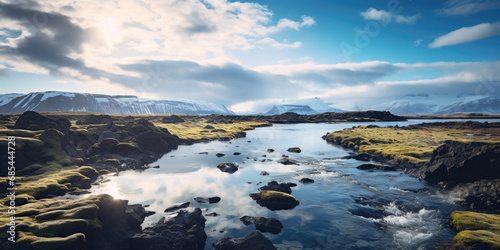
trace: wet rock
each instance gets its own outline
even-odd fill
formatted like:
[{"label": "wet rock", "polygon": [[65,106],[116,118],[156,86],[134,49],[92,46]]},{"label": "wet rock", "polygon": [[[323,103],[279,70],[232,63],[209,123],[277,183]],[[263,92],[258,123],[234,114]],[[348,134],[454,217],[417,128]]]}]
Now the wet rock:
[{"label": "wet rock", "polygon": [[203,128],[208,129],[215,129],[215,127],[211,125],[207,125]]},{"label": "wet rock", "polygon": [[288,148],[287,152],[288,150],[288,152],[299,153],[301,152],[301,149],[298,147],[290,147],[292,148]]},{"label": "wet rock", "polygon": [[199,203],[210,203],[208,204],[218,203],[221,199],[220,197],[214,196],[216,197],[205,198],[201,197],[197,197],[193,199]]},{"label": "wet rock", "polygon": [[288,182],[290,183],[283,183],[289,186],[290,187],[296,187],[297,185],[298,184],[294,183]]},{"label": "wet rock", "polygon": [[208,152],[201,152],[198,154],[208,154]]},{"label": "wet rock", "polygon": [[367,154],[363,153],[361,154],[359,154],[352,157],[354,159],[361,161],[370,161],[371,156]]},{"label": "wet rock", "polygon": [[276,150],[272,149],[267,149],[267,152],[270,153],[274,152]]},{"label": "wet rock", "polygon": [[392,166],[378,164],[370,163],[365,163],[357,167],[358,169],[363,170],[376,170],[391,171],[395,171],[397,170],[396,167]]},{"label": "wet rock", "polygon": [[175,213],[161,219],[153,226],[145,229],[141,232],[136,234],[129,238],[129,248],[134,249],[204,249],[207,236],[204,231],[205,223],[205,219],[200,208],[185,208],[175,212]]},{"label": "wet rock", "polygon": [[220,158],[221,157],[225,156],[225,154],[221,153],[216,153],[216,156]]},{"label": "wet rock", "polygon": [[268,182],[268,184],[259,188],[259,191],[269,190],[283,192],[289,194],[291,194],[292,191],[289,185],[285,183],[279,183],[275,181],[270,181],[272,182]]},{"label": "wet rock", "polygon": [[278,210],[285,210],[292,209],[301,203],[289,194],[282,192],[266,190],[258,193],[254,193],[250,194],[250,197],[257,202],[260,206],[264,206],[273,211]]},{"label": "wet rock", "polygon": [[270,174],[268,172],[264,171],[263,171],[259,174],[263,176],[267,176]]},{"label": "wet rock", "polygon": [[223,163],[221,164],[220,164],[216,167],[218,168],[223,172],[229,173],[231,174],[237,171],[238,169],[238,164],[234,163]]},{"label": "wet rock", "polygon": [[314,180],[309,178],[301,178],[303,179],[299,180],[299,182],[305,184],[309,184],[314,183]]},{"label": "wet rock", "polygon": [[136,229],[140,229],[143,222],[146,216],[146,212],[144,208],[141,204],[136,204],[132,205],[128,205],[125,212],[126,212],[126,219],[127,223],[131,228]]},{"label": "wet rock", "polygon": [[241,153],[239,152],[234,152],[233,155],[241,155]]},{"label": "wet rock", "polygon": [[281,232],[283,225],[280,221],[275,218],[256,217],[244,216],[239,219],[244,223],[242,224],[249,225],[254,224],[256,229],[262,232],[268,232],[273,234],[277,234]]},{"label": "wet rock", "polygon": [[165,213],[168,213],[176,211],[180,209],[186,208],[190,206],[190,202],[184,202],[186,203],[181,203],[175,204],[169,207],[164,210]]},{"label": "wet rock", "polygon": [[279,160],[278,159],[278,163],[280,163],[284,165],[299,165],[298,162],[298,161],[287,158],[283,158]]},{"label": "wet rock", "polygon": [[358,207],[349,210],[350,213],[354,215],[366,218],[381,219],[383,218],[384,214],[385,213],[381,210],[375,208],[364,206],[356,206]]},{"label": "wet rock", "polygon": [[214,217],[219,216],[219,214],[215,212],[211,212],[213,213],[205,214],[205,216],[209,216]]},{"label": "wet rock", "polygon": [[181,123],[185,121],[180,117],[176,115],[169,115],[171,116],[166,116],[161,119],[162,122],[168,124],[177,123]]},{"label": "wet rock", "polygon": [[217,241],[213,246],[215,250],[248,250],[252,249],[259,250],[271,250],[276,249],[269,239],[257,231],[254,231],[249,233],[246,237],[242,238],[237,238],[237,239],[229,237],[224,238]]}]

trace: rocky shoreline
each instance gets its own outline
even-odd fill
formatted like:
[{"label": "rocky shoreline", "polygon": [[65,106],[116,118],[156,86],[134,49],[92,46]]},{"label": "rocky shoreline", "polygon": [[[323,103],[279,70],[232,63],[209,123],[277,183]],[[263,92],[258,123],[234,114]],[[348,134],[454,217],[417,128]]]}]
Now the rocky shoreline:
[{"label": "rocky shoreline", "polygon": [[[375,161],[384,163],[384,165],[374,164],[363,164],[357,168],[367,170],[376,169],[388,171],[398,169],[442,188],[460,200],[461,204],[480,213],[464,212],[470,220],[474,220],[478,217],[496,216],[490,213],[500,214],[500,123],[458,122],[446,122],[444,123],[431,123],[398,127],[380,128],[376,126],[362,126],[338,132],[327,134],[324,138],[330,143],[351,149],[359,153],[348,157],[364,161]],[[455,219],[458,213],[451,214],[453,227],[460,232],[454,240],[454,244],[452,248],[461,246],[470,247],[481,247],[481,249],[493,249],[500,246],[500,240],[490,240],[490,235],[500,236],[498,230],[483,226],[474,228],[472,230],[488,230],[489,237],[470,231],[472,227],[463,226],[465,222]],[[383,152],[392,150],[391,143],[396,147],[400,147],[405,143],[416,149],[424,146],[420,145],[412,145],[410,141],[397,142],[400,136],[408,140],[405,133],[412,133],[420,139],[426,138],[421,133],[426,133],[439,139],[443,131],[450,133],[458,132],[464,135],[464,139],[459,137],[454,140],[444,140],[440,142],[428,141],[432,153],[423,152],[406,158],[407,152]],[[496,227],[500,226],[497,219],[492,219],[496,222]],[[376,147],[381,144],[381,151]],[[380,139],[390,137],[387,141]],[[379,136],[385,133],[390,136]],[[378,136],[373,136],[375,130]]]},{"label": "rocky shoreline", "polygon": [[[18,249],[35,248],[65,249],[75,247],[108,249],[123,248],[135,249],[158,245],[171,249],[203,249],[205,245],[204,218],[200,210],[187,206],[170,211],[154,226],[142,230],[140,226],[145,217],[151,214],[142,205],[128,205],[127,200],[117,200],[107,195],[92,196],[81,200],[61,199],[56,197],[67,193],[77,195],[87,193],[92,183],[104,180],[100,176],[129,169],[145,169],[150,164],[178,146],[214,140],[224,141],[246,136],[245,130],[276,123],[405,120],[386,112],[374,112],[332,113],[310,116],[305,116],[289,113],[273,116],[227,116],[215,115],[203,117],[191,116],[117,116],[98,114],[49,113],[43,114],[29,111],[19,115],[2,115],[0,129],[2,137],[1,156],[7,158],[6,137],[16,136],[16,186],[18,194],[15,199],[18,211],[15,240],[19,243],[14,245],[4,240],[8,229],[6,209],[0,212],[2,227],[0,246]],[[269,190],[263,190],[253,196],[256,202],[271,209],[291,209],[299,203],[292,195],[274,189],[272,185]],[[261,233],[255,232],[238,241],[223,239],[213,246],[218,249],[256,243],[269,247],[273,245]],[[276,225],[281,224],[270,218],[258,218],[248,217],[244,221],[260,230],[277,232]],[[0,162],[1,176],[7,176],[7,162]],[[1,188],[8,188],[7,177],[0,177]],[[9,197],[1,200],[2,206],[9,205]]]}]

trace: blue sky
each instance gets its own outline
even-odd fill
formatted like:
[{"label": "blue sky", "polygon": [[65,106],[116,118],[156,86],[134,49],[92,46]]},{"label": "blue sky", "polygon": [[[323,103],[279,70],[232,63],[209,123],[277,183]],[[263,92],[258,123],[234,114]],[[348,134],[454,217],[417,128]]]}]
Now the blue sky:
[{"label": "blue sky", "polygon": [[411,95],[431,95],[457,98],[476,95],[499,95],[500,65],[500,2],[491,0],[395,1],[274,0],[246,1],[207,0],[165,1],[154,0],[92,1],[66,1],[0,0],[0,93],[22,93],[53,90],[110,94],[131,94],[154,99],[185,99],[207,101],[223,104],[238,112],[263,112],[274,104],[306,98],[319,97],[336,107],[350,109],[396,99],[403,99]]}]

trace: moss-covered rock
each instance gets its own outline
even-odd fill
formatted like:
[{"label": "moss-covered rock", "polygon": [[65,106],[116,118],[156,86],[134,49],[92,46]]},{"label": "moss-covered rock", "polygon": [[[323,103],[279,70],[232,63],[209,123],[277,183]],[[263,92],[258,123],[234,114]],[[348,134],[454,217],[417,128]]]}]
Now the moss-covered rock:
[{"label": "moss-covered rock", "polygon": [[289,194],[283,192],[268,190],[263,190],[258,193],[253,193],[249,196],[256,201],[260,205],[266,207],[271,210],[283,210],[292,209],[301,203],[293,196]]},{"label": "moss-covered rock", "polygon": [[468,249],[500,249],[500,215],[496,214],[488,214],[465,211],[454,211],[451,216],[453,225],[459,232],[453,240],[455,244],[466,247]]}]

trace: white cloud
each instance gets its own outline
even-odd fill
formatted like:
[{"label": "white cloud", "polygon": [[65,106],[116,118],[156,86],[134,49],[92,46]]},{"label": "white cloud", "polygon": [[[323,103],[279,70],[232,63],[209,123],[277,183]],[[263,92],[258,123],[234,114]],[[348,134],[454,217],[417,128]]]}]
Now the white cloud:
[{"label": "white cloud", "polygon": [[500,35],[500,22],[494,23],[482,23],[475,26],[469,27],[464,27],[451,32],[435,39],[429,46],[431,48],[435,48],[465,43],[471,42],[483,39],[494,36]]},{"label": "white cloud", "polygon": [[415,46],[420,46],[423,41],[422,39],[419,39],[414,41]]},{"label": "white cloud", "polygon": [[362,15],[365,20],[377,20],[386,23],[394,22],[399,23],[414,24],[420,16],[420,14],[418,14],[411,16],[407,16],[399,15],[383,10],[378,10],[374,8],[370,8],[365,11],[366,12],[361,12],[361,17]]},{"label": "white cloud", "polygon": [[500,9],[500,2],[495,0],[491,1],[489,0],[449,0],[444,4],[444,8],[437,10],[437,14],[447,15],[445,16],[461,15],[465,16],[475,14],[484,11]]},{"label": "white cloud", "polygon": [[301,42],[287,43],[280,43],[271,38],[267,37],[263,39],[259,41],[258,40],[258,44],[263,44],[268,45],[272,47],[280,49],[287,48],[298,48],[301,46]]}]

